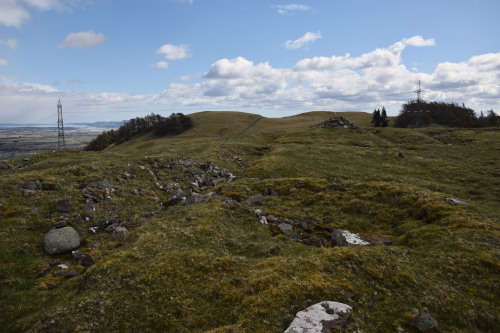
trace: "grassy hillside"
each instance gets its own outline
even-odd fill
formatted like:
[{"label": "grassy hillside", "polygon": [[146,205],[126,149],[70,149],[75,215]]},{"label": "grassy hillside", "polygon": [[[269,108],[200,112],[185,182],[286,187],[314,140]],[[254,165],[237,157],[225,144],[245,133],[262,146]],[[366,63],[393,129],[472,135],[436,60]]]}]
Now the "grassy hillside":
[{"label": "grassy hillside", "polygon": [[[49,152],[0,164],[0,298],[0,331],[13,332],[161,332],[281,332],[288,327],[297,312],[324,299],[352,305],[353,315],[343,332],[417,332],[408,323],[417,312],[426,312],[438,320],[442,332],[500,332],[500,131],[496,129],[454,129],[434,127],[419,130],[365,127],[361,131],[308,127],[331,117],[331,113],[315,112],[277,120],[241,113],[206,113],[193,114],[194,128],[178,137],[156,139],[146,136],[99,153],[71,151]],[[302,221],[316,221],[315,229],[307,227],[308,236],[324,237],[326,228],[346,229],[371,239],[390,238],[392,245],[317,247],[296,242],[273,227],[263,226],[251,210],[260,209],[276,218],[294,220],[294,232]],[[202,190],[205,200],[188,205],[176,204],[162,186],[175,183],[187,192],[194,171],[205,176],[206,161],[231,171],[237,178]],[[75,228],[82,238],[80,251],[91,256],[96,264],[86,268],[68,255],[48,256],[43,249],[43,236],[60,220]],[[114,215],[129,229],[126,240],[115,240],[106,230],[92,236],[88,229],[101,219]],[[69,214],[55,211],[54,201],[71,197],[74,209]],[[349,120],[367,127],[371,115],[354,113],[346,115]],[[100,197],[95,212],[85,212],[86,194]],[[265,192],[265,201],[248,206],[242,202],[252,195]],[[73,266],[63,269],[49,264],[54,258]],[[39,181],[41,185],[32,192],[25,189],[28,181]],[[97,185],[105,180],[115,189],[107,192]]]}]

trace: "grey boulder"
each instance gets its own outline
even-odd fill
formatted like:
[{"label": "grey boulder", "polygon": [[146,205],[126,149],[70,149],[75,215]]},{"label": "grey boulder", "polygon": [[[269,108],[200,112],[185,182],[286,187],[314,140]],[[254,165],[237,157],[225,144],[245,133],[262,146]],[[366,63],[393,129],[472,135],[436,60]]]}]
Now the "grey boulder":
[{"label": "grey boulder", "polygon": [[74,228],[70,227],[62,227],[64,228],[54,229],[48,232],[44,237],[44,248],[46,252],[50,255],[64,254],[76,249],[80,246],[80,237]]}]

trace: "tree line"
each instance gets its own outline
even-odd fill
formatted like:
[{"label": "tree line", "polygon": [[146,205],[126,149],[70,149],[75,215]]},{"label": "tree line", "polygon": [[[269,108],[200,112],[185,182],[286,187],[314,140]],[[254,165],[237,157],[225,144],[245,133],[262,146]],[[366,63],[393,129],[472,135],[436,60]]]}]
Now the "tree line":
[{"label": "tree line", "polygon": [[[399,115],[394,120],[394,127],[404,128],[409,127],[421,127],[428,126],[432,123],[446,126],[470,128],[475,127],[481,127],[500,126],[500,117],[493,110],[487,111],[486,115],[481,111],[478,116],[473,109],[466,107],[463,103],[461,106],[456,103],[432,102],[413,100],[402,105]],[[388,127],[387,118],[384,107],[380,113],[380,110],[374,110],[373,114],[372,124],[376,127]]]},{"label": "tree line", "polygon": [[163,117],[160,115],[153,113],[142,118],[138,117],[131,119],[121,126],[116,130],[105,131],[100,134],[87,145],[84,149],[86,151],[100,151],[113,144],[120,144],[129,140],[134,136],[144,134],[153,131],[155,135],[159,136],[179,134],[192,127],[192,122],[191,118],[181,113],[173,113],[168,117]]}]

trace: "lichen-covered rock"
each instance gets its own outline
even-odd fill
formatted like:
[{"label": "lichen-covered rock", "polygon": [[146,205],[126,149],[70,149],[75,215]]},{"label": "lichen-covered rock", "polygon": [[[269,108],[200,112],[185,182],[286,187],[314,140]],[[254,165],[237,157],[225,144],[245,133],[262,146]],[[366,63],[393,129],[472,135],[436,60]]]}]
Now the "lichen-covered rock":
[{"label": "lichen-covered rock", "polygon": [[292,225],[285,223],[280,223],[278,226],[281,231],[284,235],[288,235],[292,233],[293,229]]},{"label": "lichen-covered rock", "polygon": [[329,301],[325,301],[313,305],[297,313],[295,318],[290,325],[283,333],[318,333],[331,332],[332,328],[337,327],[342,327],[349,319],[352,313],[352,308],[348,305],[341,303]]},{"label": "lichen-covered rock", "polygon": [[414,317],[413,318],[411,322],[411,325],[418,329],[421,332],[431,332],[436,333],[441,332],[438,327],[438,323],[436,319],[435,319],[431,316],[425,313],[420,313]]},{"label": "lichen-covered rock", "polygon": [[60,212],[71,212],[72,210],[72,200],[70,199],[57,199],[55,202],[55,206],[57,211]]},{"label": "lichen-covered rock", "polygon": [[64,254],[76,249],[80,246],[80,237],[74,228],[70,227],[65,227],[58,229],[54,229],[48,232],[44,237],[44,249],[49,255]]},{"label": "lichen-covered rock", "polygon": [[115,241],[124,241],[127,237],[128,231],[126,228],[122,227],[119,227],[115,228],[112,234],[112,239]]},{"label": "lichen-covered rock", "polygon": [[263,195],[259,193],[260,194],[255,194],[249,197],[244,201],[243,200],[242,204],[247,205],[259,204],[263,204],[265,203],[265,199]]}]

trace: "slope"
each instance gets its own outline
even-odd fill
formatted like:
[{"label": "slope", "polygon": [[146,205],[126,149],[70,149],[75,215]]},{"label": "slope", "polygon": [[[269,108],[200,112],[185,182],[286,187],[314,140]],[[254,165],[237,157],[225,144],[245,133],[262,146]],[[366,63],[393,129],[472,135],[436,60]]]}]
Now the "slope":
[{"label": "slope", "polygon": [[[179,332],[281,332],[290,324],[296,312],[326,299],[350,304],[355,312],[343,331],[417,332],[409,323],[417,311],[430,313],[444,332],[499,332],[500,208],[500,131],[493,129],[474,130],[433,128],[414,130],[386,128],[351,131],[340,128],[309,128],[308,122],[317,123],[303,115],[294,119],[272,120],[257,117],[240,120],[237,131],[226,135],[207,122],[207,132],[200,131],[191,137],[155,139],[139,138],[126,149],[99,153],[70,151],[49,152],[1,164],[0,283],[0,328],[10,332],[56,332],[79,331],[104,332],[160,331]],[[43,236],[59,221],[75,228],[83,239],[79,250],[95,259],[95,264],[87,268],[69,255],[49,256],[43,252]],[[328,230],[348,230],[373,240],[383,237],[391,241],[367,246],[334,246]],[[94,233],[89,229],[114,216],[129,231],[125,239],[115,239],[111,230]],[[74,203],[71,212],[56,212],[54,201],[68,197]],[[275,217],[279,224],[262,225],[258,220],[264,212],[270,222]],[[245,205],[245,199],[264,192],[263,200]],[[88,210],[88,195],[98,198],[93,210]],[[324,240],[325,247],[307,246],[313,239]],[[72,266],[64,268],[52,263],[55,258]],[[179,195],[179,187],[191,201],[183,202]],[[189,187],[196,192],[195,181],[200,195],[189,195]],[[106,190],[102,182],[108,183],[114,190]]]}]

